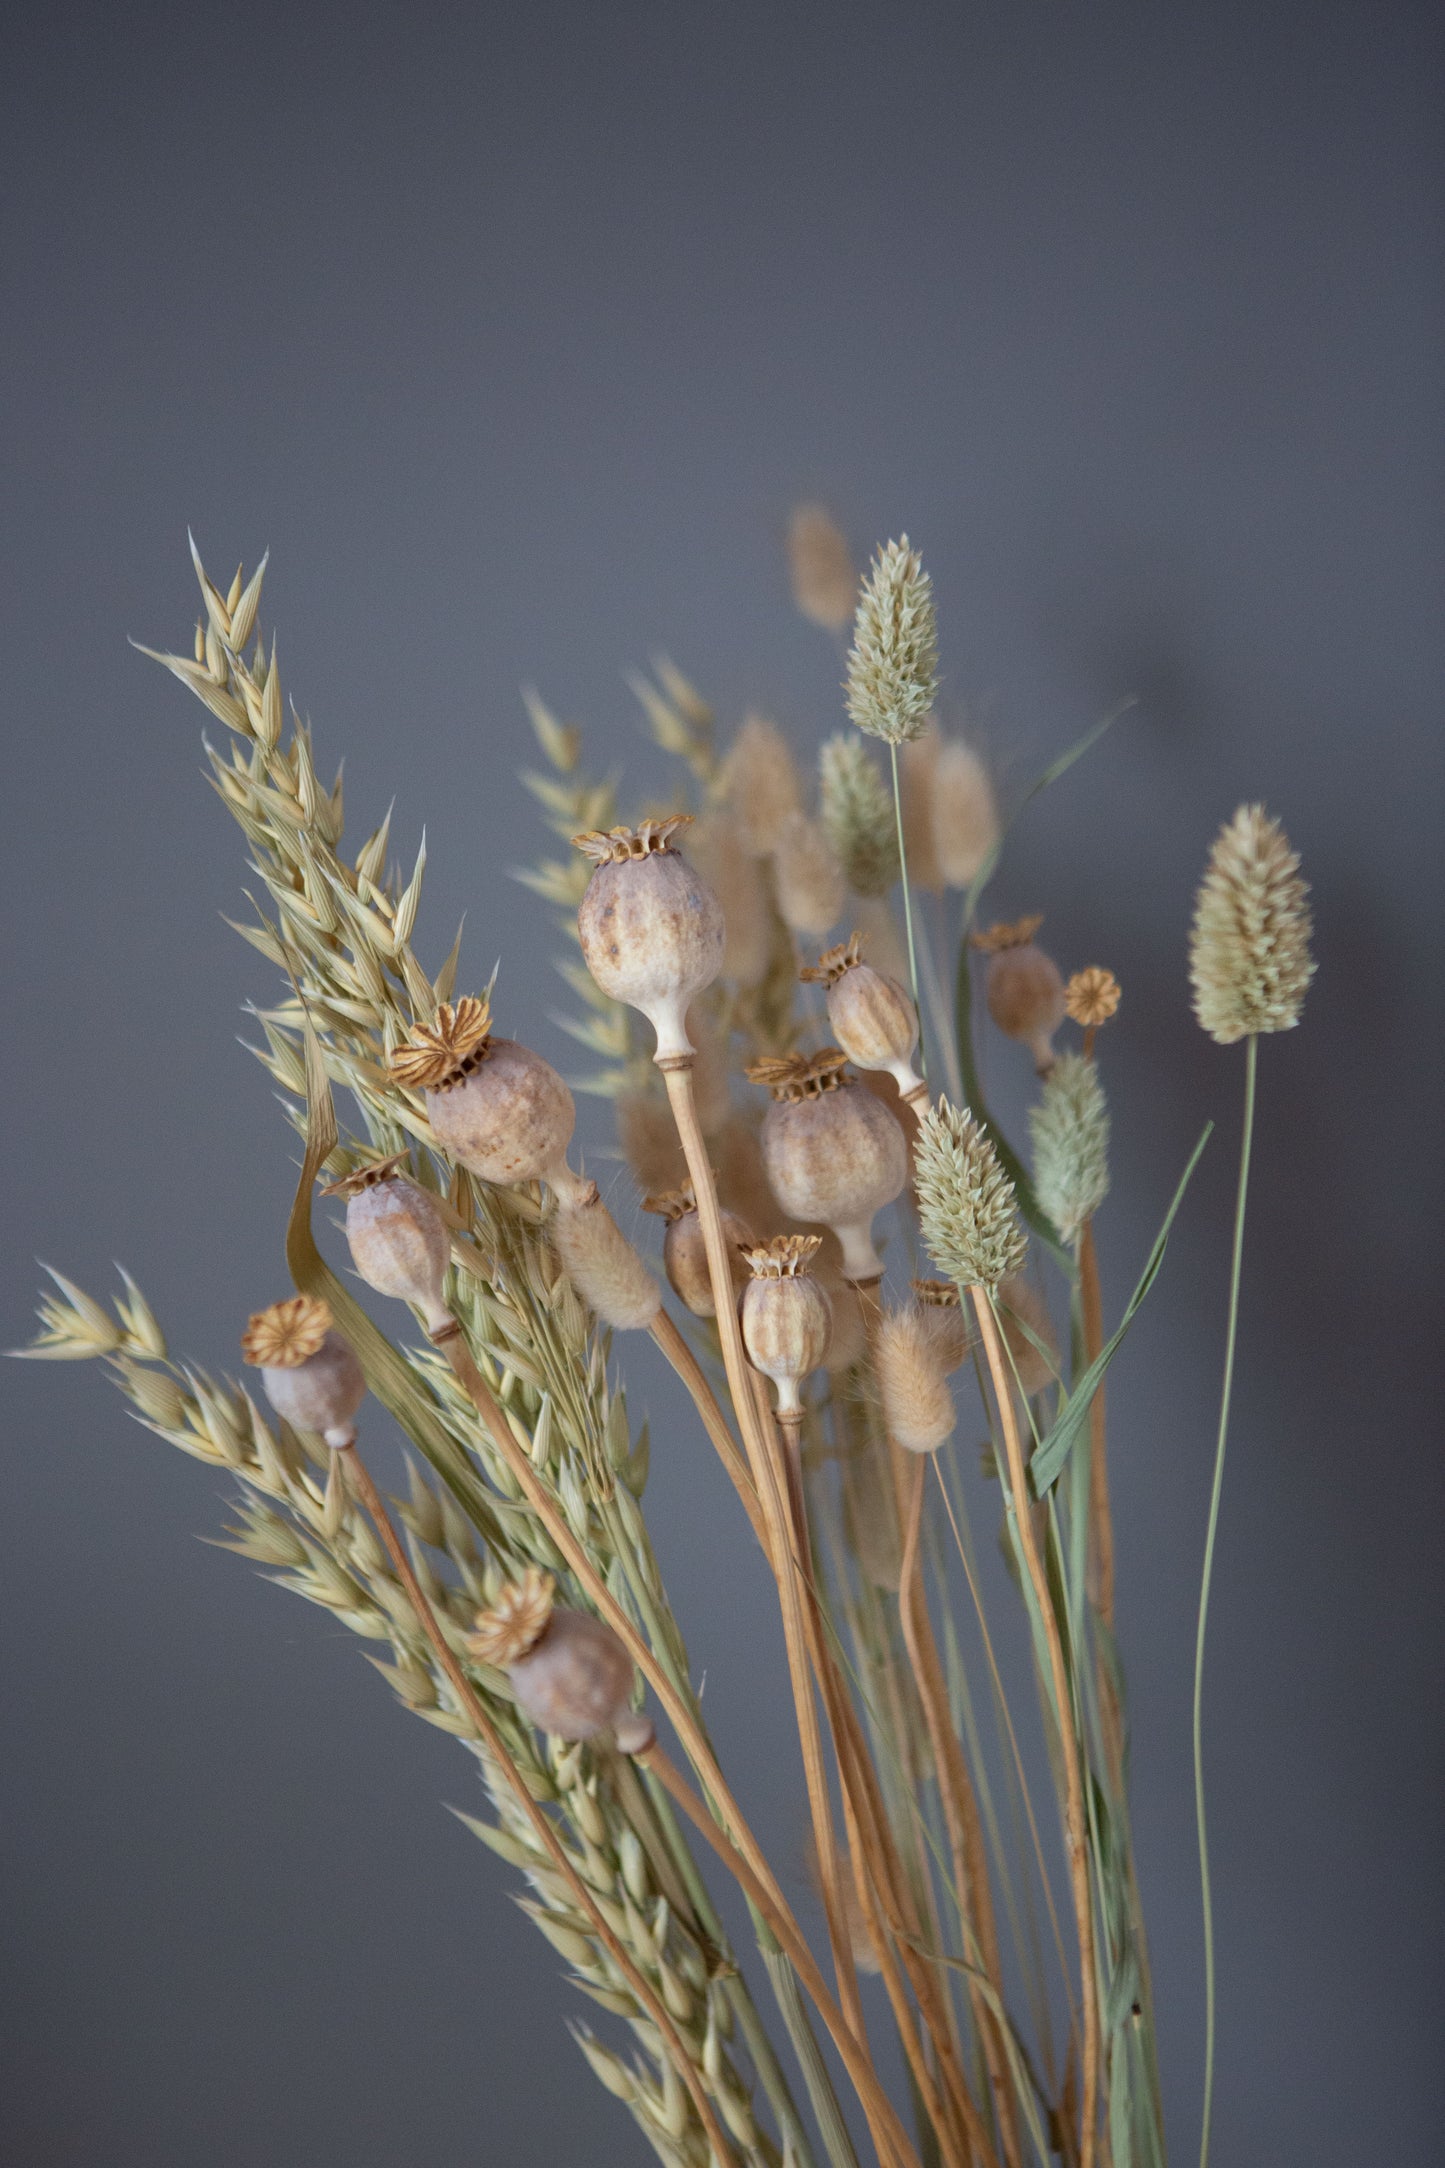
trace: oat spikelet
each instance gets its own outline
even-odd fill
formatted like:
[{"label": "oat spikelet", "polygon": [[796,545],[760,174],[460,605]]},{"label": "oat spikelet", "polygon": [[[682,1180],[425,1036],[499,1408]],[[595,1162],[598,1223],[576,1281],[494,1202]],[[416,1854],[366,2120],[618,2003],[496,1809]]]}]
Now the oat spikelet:
[{"label": "oat spikelet", "polygon": [[592,1202],[560,1205],[553,1226],[554,1241],[564,1269],[579,1295],[605,1325],[620,1330],[641,1329],[652,1325],[662,1304],[659,1285],[636,1250],[619,1228],[604,1203],[595,1198]]},{"label": "oat spikelet", "polygon": [[793,811],[781,825],[773,861],[778,909],[791,931],[812,940],[827,934],[841,915],[846,899],[845,878],[824,825],[800,811]]},{"label": "oat spikelet", "polygon": [[937,636],[931,582],[906,535],[880,549],[863,584],[854,624],[854,644],[849,656],[846,698],[849,717],[860,730],[896,745],[916,737],[922,732],[937,692]]},{"label": "oat spikelet", "polygon": [[1299,860],[1279,823],[1267,816],[1262,805],[1243,805],[1218,835],[1197,897],[1190,952],[1190,974],[1197,1020],[1218,1043],[1228,1044],[1254,1034],[1294,1028],[1315,967],[1309,949],[1312,922]]},{"label": "oat spikelet", "polygon": [[828,631],[843,632],[852,618],[857,590],[857,576],[845,537],[824,507],[814,503],[796,506],[789,521],[787,546],[794,601],[801,614]]},{"label": "oat spikelet", "polygon": [[1068,980],[1065,991],[1066,1012],[1072,1021],[1087,1029],[1096,1029],[1113,1017],[1119,1006],[1122,992],[1112,971],[1096,966],[1074,973]]},{"label": "oat spikelet", "polygon": [[1005,1275],[1022,1267],[1028,1246],[1017,1217],[1014,1187],[1000,1165],[992,1143],[971,1114],[942,1099],[921,1118],[915,1149],[915,1184],[925,1247],[941,1271],[961,1285],[994,1288]]},{"label": "oat spikelet", "polygon": [[899,877],[900,866],[895,817],[891,794],[868,751],[858,738],[839,733],[824,744],[820,756],[821,819],[848,883],[856,893],[871,897],[885,896]]},{"label": "oat spikelet", "polygon": [[438,1007],[434,1021],[430,1025],[413,1024],[410,1043],[397,1048],[388,1056],[388,1067],[398,1083],[412,1089],[434,1089],[459,1078],[467,1067],[485,1058],[491,1028],[490,999],[485,995],[465,997],[454,1005],[444,1002]]},{"label": "oat spikelet", "polygon": [[291,1369],[300,1367],[318,1353],[334,1321],[329,1306],[322,1300],[301,1293],[251,1316],[241,1342],[242,1355],[249,1365],[271,1369]]},{"label": "oat spikelet", "polygon": [[1094,1061],[1081,1054],[1068,1052],[1057,1059],[1045,1080],[1041,1099],[1028,1113],[1034,1153],[1035,1186],[1039,1201],[1065,1242],[1072,1243],[1103,1201],[1109,1188],[1108,1161],[1109,1121],[1107,1106]]},{"label": "oat spikelet", "polygon": [[477,1614],[476,1629],[468,1639],[468,1648],[482,1662],[500,1669],[518,1661],[534,1647],[545,1630],[553,1613],[554,1577],[534,1565],[527,1567],[519,1581],[504,1586],[491,1606]]},{"label": "oat spikelet", "polygon": [[874,1354],[888,1435],[909,1452],[925,1453],[937,1450],[951,1434],[955,1423],[954,1403],[932,1336],[918,1310],[909,1307],[885,1316],[877,1332]]},{"label": "oat spikelet", "polygon": [[[968,889],[1000,840],[1000,826],[993,788],[985,764],[971,746],[960,740],[949,740],[941,746],[931,777],[934,852],[941,882],[947,887]],[[910,872],[912,864],[912,844],[910,839]]]},{"label": "oat spikelet", "polygon": [[802,806],[799,779],[789,747],[775,724],[756,714],[748,714],[726,758],[723,773],[724,790],[746,851],[753,857],[767,857],[775,851],[784,822]]}]

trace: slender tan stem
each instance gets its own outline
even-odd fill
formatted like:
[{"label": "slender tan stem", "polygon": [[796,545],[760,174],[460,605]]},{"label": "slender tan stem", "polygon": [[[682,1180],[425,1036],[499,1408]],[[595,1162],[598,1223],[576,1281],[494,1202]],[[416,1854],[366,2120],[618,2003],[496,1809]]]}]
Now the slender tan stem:
[{"label": "slender tan stem", "polygon": [[423,1631],[466,1712],[572,1896],[658,2030],[673,2063],[692,2100],[716,2160],[726,2168],[737,2168],[737,2157],[721,2127],[698,2073],[667,2009],[607,1921],[592,1892],[572,1864],[551,1823],[530,1792],[506,1745],[446,1638],[366,1465],[353,1445],[344,1448],[348,1476],[375,1525]]},{"label": "slender tan stem", "polygon": [[697,1204],[729,1388],[754,1483],[767,1522],[814,1833],[823,1880],[824,1903],[841,2004],[860,2040],[865,2034],[846,1922],[839,1914],[835,1832],[809,1667],[799,1586],[800,1561],[794,1558],[787,1511],[778,1480],[778,1457],[770,1418],[765,1426],[742,1341],[737,1302],[714,1176],[697,1117],[690,1057],[670,1057],[660,1064]]},{"label": "slender tan stem", "polygon": [[[960,1913],[965,1926],[969,1962],[983,1967],[1000,2002],[1003,1994],[1002,1967],[977,1801],[953,1726],[919,1563],[925,1464],[923,1455],[903,1455],[895,1445],[895,1456],[909,1464],[901,1468],[905,1535],[900,1584],[900,1616],[933,1754]],[[1007,2168],[1021,2168],[1022,2154],[1013,2096],[1008,2082],[1000,2021],[975,1982],[969,1982],[969,1998],[975,2026],[982,2045]]]},{"label": "slender tan stem", "polygon": [[1084,2038],[1083,2107],[1081,2138],[1081,2168],[1095,2168],[1100,2080],[1100,2036],[1094,1927],[1087,1855],[1086,1825],[1079,1750],[1073,1722],[1070,1688],[1060,1632],[1039,1546],[1010,1381],[989,1292],[979,1285],[970,1289],[992,1378],[1005,1444],[1013,1512],[1048,1652],[1066,1791],[1066,1829],[1071,1885],[1079,1946]]},{"label": "slender tan stem", "polygon": [[[1105,1388],[1101,1380],[1089,1407],[1090,1447],[1090,1509],[1089,1594],[1100,1616],[1112,1630],[1114,1613],[1114,1551],[1106,1456]],[[1102,1301],[1092,1220],[1085,1223],[1079,1238],[1080,1305],[1086,1363],[1092,1363],[1101,1353],[1103,1342]]]},{"label": "slender tan stem", "polygon": [[770,1556],[766,1525],[755,1487],[719,1403],[689,1344],[668,1312],[661,1309],[651,1329],[653,1338],[689,1392],[708,1435],[732,1481],[765,1554]]}]

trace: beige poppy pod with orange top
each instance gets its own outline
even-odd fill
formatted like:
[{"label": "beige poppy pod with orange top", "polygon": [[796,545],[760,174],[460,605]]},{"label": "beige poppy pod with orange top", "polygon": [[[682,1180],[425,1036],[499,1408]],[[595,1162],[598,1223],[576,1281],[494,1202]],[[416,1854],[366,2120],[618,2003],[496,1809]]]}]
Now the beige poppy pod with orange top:
[{"label": "beige poppy pod with orange top", "polygon": [[920,1108],[928,1101],[927,1085],[914,1068],[911,1057],[919,1038],[918,1016],[911,997],[897,980],[873,968],[862,957],[863,938],[855,932],[848,941],[824,951],[817,965],[803,969],[801,980],[825,985],[829,1023],[839,1046],[859,1069],[891,1074],[904,1101]]},{"label": "beige poppy pod with orange top", "polygon": [[678,851],[674,838],[692,819],[688,814],[644,821],[638,828],[589,831],[574,838],[574,845],[592,859],[595,866],[578,914],[579,936],[587,968],[602,991],[645,1015],[656,1033],[655,1059],[660,1063],[689,1061],[695,1051],[686,1029],[686,1011],[694,996],[713,983],[722,968],[724,948],[723,914],[714,892]]},{"label": "beige poppy pod with orange top", "polygon": [[745,1253],[751,1276],[743,1296],[740,1316],[744,1343],[751,1364],[775,1383],[779,1415],[793,1415],[801,1411],[800,1383],[822,1364],[829,1340],[831,1320],[829,1300],[821,1284],[808,1269],[822,1241],[815,1235],[782,1235]]},{"label": "beige poppy pod with orange top", "polygon": [[970,937],[973,947],[988,956],[986,996],[990,1017],[1005,1035],[1028,1044],[1039,1075],[1046,1074],[1054,1059],[1052,1038],[1067,1013],[1065,986],[1057,965],[1033,940],[1043,918],[1036,914],[1012,923],[1000,922]]},{"label": "beige poppy pod with orange top", "polygon": [[544,1732],[567,1741],[584,1741],[610,1733],[621,1753],[638,1753],[653,1741],[652,1723],[630,1707],[635,1667],[622,1642],[610,1626],[593,1615],[554,1606],[552,1576],[529,1566],[517,1583],[509,1584],[479,1617],[467,1647],[478,1660],[506,1672],[522,1712]]},{"label": "beige poppy pod with orange top", "polygon": [[356,1439],[355,1418],[367,1391],[359,1359],[333,1325],[331,1310],[325,1301],[300,1293],[250,1317],[242,1342],[243,1360],[261,1370],[263,1388],[275,1411],[297,1428],[318,1433],[334,1451],[350,1447]]},{"label": "beige poppy pod with orange top", "polygon": [[847,1056],[833,1046],[811,1056],[762,1057],[747,1066],[747,1076],[770,1089],[773,1101],[763,1121],[762,1138],[764,1161],[773,1191],[791,1218],[829,1227],[841,1244],[843,1275],[851,1281],[868,1283],[881,1276],[882,1265],[872,1244],[874,1216],[901,1193],[908,1176],[908,1155],[902,1129],[894,1116],[846,1071]]},{"label": "beige poppy pod with orange top", "polygon": [[520,1043],[492,1036],[489,995],[441,1004],[432,1025],[414,1025],[409,1043],[391,1052],[387,1064],[397,1083],[424,1091],[428,1119],[440,1145],[456,1160],[490,1184],[512,1186],[535,1180],[547,1181],[562,1199],[581,1201],[593,1187],[569,1168],[565,1157],[575,1126],[575,1107],[569,1087],[547,1061]]},{"label": "beige poppy pod with orange top", "polygon": [[[663,1245],[663,1267],[673,1290],[691,1313],[702,1318],[715,1317],[716,1311],[701,1224],[692,1187],[685,1184],[679,1188],[650,1195],[643,1200],[643,1210],[663,1217],[666,1223]],[[721,1216],[733,1281],[740,1292],[749,1278],[744,1253],[755,1245],[753,1233],[735,1213],[724,1207]]]},{"label": "beige poppy pod with orange top", "polygon": [[326,1188],[325,1193],[347,1199],[345,1229],[353,1264],[363,1281],[380,1292],[420,1309],[428,1333],[443,1330],[451,1321],[442,1294],[451,1251],[450,1233],[437,1199],[402,1171],[409,1155],[404,1153],[361,1166]]}]

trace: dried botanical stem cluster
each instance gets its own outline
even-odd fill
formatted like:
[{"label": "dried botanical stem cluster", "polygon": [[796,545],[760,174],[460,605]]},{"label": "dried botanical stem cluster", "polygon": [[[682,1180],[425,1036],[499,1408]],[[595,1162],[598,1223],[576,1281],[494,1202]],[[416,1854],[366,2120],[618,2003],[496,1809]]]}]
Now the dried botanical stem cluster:
[{"label": "dried botanical stem cluster", "polygon": [[[1002,832],[978,750],[937,726],[937,638],[929,578],[906,540],[881,549],[857,599],[846,704],[854,724],[891,747],[887,782],[858,736],[830,738],[810,792],[780,730],[753,716],[719,755],[708,706],[668,661],[635,687],[672,777],[634,824],[581,768],[581,736],[528,697],[545,770],[525,779],[569,851],[523,876],[577,931],[562,973],[583,1008],[566,1026],[602,1065],[584,1083],[613,1101],[620,1151],[662,1230],[660,1280],[631,1233],[632,1209],[573,1166],[573,1089],[543,1056],[494,1030],[494,990],[457,994],[458,944],[432,973],[415,952],[424,851],[408,877],[391,866],[389,820],[346,858],[341,781],[326,789],[257,627],[262,573],[219,589],[196,560],[204,611],[191,655],[159,657],[233,734],[210,765],[269,901],[240,931],[284,979],[256,1046],[306,1147],[286,1248],[296,1291],[252,1317],[242,1344],[262,1397],[176,1362],[132,1282],[109,1312],[63,1278],[44,1304],[36,1355],[103,1358],[147,1427],[240,1485],[231,1545],[360,1634],[403,1703],[472,1748],[492,1806],[476,1833],[526,1878],[525,1908],[618,2035],[573,2028],[589,2064],[665,2162],[857,2167],[861,2145],[886,2168],[1163,2165],[1151,1984],[1130,1839],[1101,1385],[1109,1354],[1091,1224],[1108,1191],[1109,1121],[1093,1043],[1120,1003],[1113,974],[1092,965],[1065,982],[1031,917],[976,933],[973,894],[950,927],[947,894],[982,882]],[[612,1335],[646,1333],[682,1380],[699,1424],[666,1451],[717,1450],[775,1583],[825,1937],[817,1949],[710,1741],[642,1511],[651,1441],[630,1419]],[[1278,827],[1246,808],[1218,847],[1201,900],[1193,967],[1201,1020],[1218,1039],[1292,1023],[1309,973],[1302,885]],[[1032,1182],[977,1096],[931,1105],[921,1069],[919,995],[949,1074],[975,1075],[970,1010],[949,1016],[927,927],[901,947],[891,903],[904,865],[950,940],[985,954],[986,1011],[1040,1070]],[[959,1426],[985,1433],[1033,1666],[1062,1843],[1054,1866],[1002,1678],[972,1533]],[[794,518],[789,549],[799,608],[836,633],[853,613],[852,555],[816,506]],[[721,1923],[695,1843],[744,1893],[795,2073],[791,2079]],[[421,1329],[393,1337],[346,1290],[312,1233],[313,1185],[324,1176],[360,1279]],[[372,1400],[397,1420],[416,1453],[396,1525],[362,1454]],[[912,2123],[883,2082],[885,2030],[902,2050]],[[1043,1271],[1077,1322],[1064,1363]],[[919,1244],[943,1277],[907,1281]],[[1054,1051],[1066,1021],[1085,1031],[1082,1048]],[[1029,1922],[1051,1921],[1050,1959]]]}]

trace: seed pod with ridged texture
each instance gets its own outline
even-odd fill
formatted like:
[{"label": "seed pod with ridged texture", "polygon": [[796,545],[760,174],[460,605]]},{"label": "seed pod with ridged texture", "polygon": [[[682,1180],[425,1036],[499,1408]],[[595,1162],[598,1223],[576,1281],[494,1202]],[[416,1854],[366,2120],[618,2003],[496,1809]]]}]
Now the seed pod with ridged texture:
[{"label": "seed pod with ridged texture", "polygon": [[839,1046],[858,1068],[892,1075],[905,1102],[921,1108],[927,1101],[927,1087],[914,1068],[910,1058],[919,1038],[917,1011],[907,991],[895,980],[862,961],[862,937],[856,933],[846,942],[824,952],[816,966],[802,970],[801,980],[825,985],[829,1023]]},{"label": "seed pod with ridged texture", "polygon": [[914,1300],[922,1326],[931,1339],[935,1354],[945,1374],[950,1374],[961,1366],[969,1351],[970,1337],[968,1318],[963,1308],[959,1288],[954,1282],[936,1279],[914,1279],[911,1284]]},{"label": "seed pod with ridged texture", "polygon": [[552,1225],[553,1238],[562,1265],[578,1294],[606,1326],[620,1330],[649,1328],[661,1309],[660,1287],[633,1245],[629,1242],[599,1197],[590,1202],[560,1204]]},{"label": "seed pod with ridged texture", "polygon": [[408,1157],[405,1153],[360,1167],[324,1191],[347,1199],[345,1229],[353,1263],[362,1280],[379,1292],[419,1308],[428,1333],[442,1329],[451,1321],[441,1293],[450,1259],[450,1234],[436,1197],[401,1171]]},{"label": "seed pod with ridged texture", "polygon": [[932,1336],[918,1308],[911,1306],[887,1315],[878,1326],[875,1342],[875,1361],[888,1436],[911,1453],[935,1452],[951,1435],[955,1422],[954,1402]]},{"label": "seed pod with ridged texture", "polygon": [[600,1618],[553,1606],[553,1577],[529,1566],[518,1582],[505,1587],[489,1609],[480,1613],[468,1645],[477,1660],[507,1672],[521,1711],[544,1732],[567,1741],[584,1741],[610,1732],[623,1753],[637,1753],[653,1741],[651,1722],[632,1711],[633,1663],[619,1638]]},{"label": "seed pod with ridged texture", "polygon": [[639,1010],[651,1023],[658,1038],[654,1058],[661,1063],[691,1056],[694,1050],[686,1029],[686,1012],[693,997],[715,981],[722,966],[724,942],[723,915],[714,893],[676,849],[672,838],[692,817],[680,814],[660,821],[648,820],[635,830],[588,831],[572,840],[595,864],[577,918],[584,959],[597,985],[612,998]]},{"label": "seed pod with ridged texture", "polygon": [[428,1120],[441,1146],[457,1161],[487,1182],[508,1187],[537,1179],[547,1181],[562,1199],[585,1195],[591,1186],[568,1167],[565,1155],[575,1127],[575,1108],[570,1090],[550,1064],[522,1044],[492,1036],[488,995],[442,1004],[431,1026],[414,1025],[410,1041],[388,1056],[388,1066],[399,1084],[424,1091]]},{"label": "seed pod with ridged texture", "polygon": [[[642,1208],[666,1219],[662,1258],[670,1285],[691,1314],[708,1319],[716,1314],[699,1214],[691,1186],[649,1195]],[[721,1215],[734,1283],[739,1291],[747,1284],[749,1274],[743,1253],[755,1246],[752,1231],[731,1211],[723,1207]]]},{"label": "seed pod with ridged texture", "polygon": [[261,1369],[263,1389],[276,1412],[297,1428],[319,1433],[334,1451],[350,1446],[356,1438],[354,1418],[366,1394],[365,1378],[355,1353],[334,1327],[330,1308],[324,1301],[302,1294],[273,1305],[251,1317],[241,1343],[244,1361]]},{"label": "seed pod with ridged texture", "polygon": [[1066,1016],[1065,984],[1054,962],[1037,946],[1033,938],[1043,918],[1032,915],[1011,924],[1001,922],[971,937],[973,947],[988,955],[986,994],[990,1016],[1005,1035],[1028,1044],[1039,1075],[1046,1074],[1053,1061],[1052,1036]]},{"label": "seed pod with ridged texture", "polygon": [[821,1243],[818,1236],[783,1235],[746,1253],[752,1277],[743,1294],[741,1318],[744,1343],[751,1364],[775,1383],[780,1416],[801,1411],[800,1383],[824,1360],[830,1329],[830,1306],[824,1289],[807,1269]]},{"label": "seed pod with ridged texture", "polygon": [[846,1073],[846,1057],[839,1048],[826,1048],[818,1054],[760,1058],[746,1068],[749,1079],[767,1086],[774,1098],[763,1122],[762,1147],[770,1183],[785,1211],[794,1219],[828,1226],[841,1242],[843,1276],[856,1282],[871,1282],[881,1276],[882,1265],[872,1244],[872,1224],[877,1213],[898,1196],[908,1177],[908,1155],[902,1129],[893,1114]]}]

